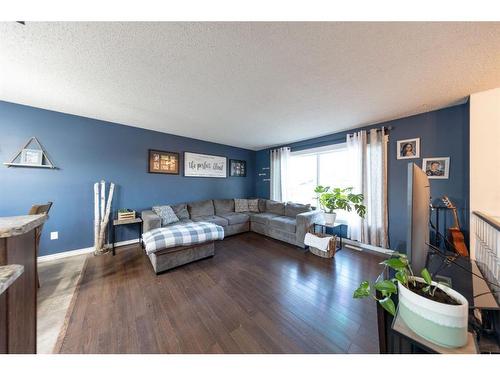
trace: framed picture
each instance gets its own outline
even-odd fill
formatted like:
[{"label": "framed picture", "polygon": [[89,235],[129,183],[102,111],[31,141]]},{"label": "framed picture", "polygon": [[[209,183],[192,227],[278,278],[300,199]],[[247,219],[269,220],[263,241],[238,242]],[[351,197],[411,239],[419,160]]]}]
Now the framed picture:
[{"label": "framed picture", "polygon": [[43,164],[43,150],[35,149],[23,149],[21,153],[21,164],[30,165],[38,165],[38,166]]},{"label": "framed picture", "polygon": [[429,179],[449,179],[449,173],[450,157],[433,157],[431,158],[424,158],[422,164],[422,168],[425,172]]},{"label": "framed picture", "polygon": [[188,152],[184,152],[184,176],[189,177],[202,177],[225,178],[227,177],[227,158],[222,156],[211,155]]},{"label": "framed picture", "polygon": [[179,174],[179,153],[155,150],[149,150],[149,173],[172,174]]},{"label": "framed picture", "polygon": [[420,157],[420,138],[409,139],[401,140],[397,141],[397,159],[411,159]]},{"label": "framed picture", "polygon": [[233,177],[246,177],[246,161],[242,160],[237,160],[231,159],[230,162],[230,176]]}]

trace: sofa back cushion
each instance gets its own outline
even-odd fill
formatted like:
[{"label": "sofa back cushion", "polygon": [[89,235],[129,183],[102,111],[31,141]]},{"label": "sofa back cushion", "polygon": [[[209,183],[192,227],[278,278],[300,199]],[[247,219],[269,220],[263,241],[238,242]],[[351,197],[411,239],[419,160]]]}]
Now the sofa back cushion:
[{"label": "sofa back cushion", "polygon": [[246,199],[234,199],[235,205],[235,212],[247,212],[248,210],[248,200]]},{"label": "sofa back cushion", "polygon": [[235,201],[232,199],[215,199],[217,200],[213,200],[213,202],[215,210],[215,214],[218,215],[233,212],[235,212]]},{"label": "sofa back cushion", "polygon": [[260,212],[266,212],[266,199],[260,199],[259,197],[258,202],[259,213]]},{"label": "sofa back cushion", "polygon": [[285,203],[270,200],[266,200],[266,212],[268,212],[283,216],[285,215]]},{"label": "sofa back cushion", "polygon": [[257,213],[260,212],[259,207],[259,199],[248,199],[248,210],[249,212],[253,212]]},{"label": "sofa back cushion", "polygon": [[174,212],[179,219],[180,220],[185,220],[189,219],[189,214],[186,203],[182,203],[174,205],[171,206]]},{"label": "sofa back cushion", "polygon": [[191,218],[203,216],[207,216],[214,215],[215,213],[213,202],[212,200],[207,200],[203,201],[199,201],[193,202],[188,203],[188,210]]},{"label": "sofa back cushion", "polygon": [[285,216],[293,218],[295,218],[298,214],[310,211],[312,209],[311,208],[310,204],[305,205],[296,203],[288,202],[285,207]]}]

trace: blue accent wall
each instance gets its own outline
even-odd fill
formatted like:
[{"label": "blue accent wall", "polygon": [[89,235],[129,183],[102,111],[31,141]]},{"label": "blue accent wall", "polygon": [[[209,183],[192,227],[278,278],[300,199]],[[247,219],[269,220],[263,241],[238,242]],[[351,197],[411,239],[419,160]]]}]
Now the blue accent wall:
[{"label": "blue accent wall", "polygon": [[[49,220],[45,226],[41,241],[40,255],[44,255],[93,246],[93,183],[102,179],[116,183],[116,190],[113,202],[114,210],[124,207],[139,211],[150,208],[153,204],[164,204],[216,198],[239,198],[255,196],[255,152],[249,150],[112,123],[0,101],[0,162],[7,162],[24,144],[30,137],[36,136],[45,148],[58,170],[0,166],[0,216],[26,215],[32,204],[54,201]],[[182,153],[187,151],[219,155],[247,161],[247,177],[209,178],[192,178],[179,175],[148,174],[148,148]],[[118,234],[117,240],[137,239],[137,229],[123,229]],[[51,241],[48,234],[52,231],[59,231],[59,239]]]},{"label": "blue accent wall", "polygon": [[[365,127],[355,130],[368,129],[381,126],[393,127],[389,134],[388,157],[388,195],[389,217],[389,233],[391,248],[401,250],[406,249],[407,217],[407,165],[409,161],[415,162],[418,166],[422,167],[422,158],[429,157],[450,157],[450,169],[449,180],[430,180],[432,199],[437,199],[444,195],[448,195],[453,202],[457,205],[462,226],[467,234],[469,227],[468,217],[469,205],[469,103],[456,106]],[[257,174],[269,171],[261,169],[270,166],[269,149],[257,151],[256,162],[256,195],[268,199],[270,191],[270,183],[263,180],[268,178],[269,172],[264,177]],[[347,131],[284,145],[291,147],[295,151],[345,142],[346,135],[354,130]],[[396,160],[397,139],[420,138],[420,159]],[[451,218],[449,214],[446,218],[446,223],[451,225]],[[441,228],[445,221],[441,221]]]}]

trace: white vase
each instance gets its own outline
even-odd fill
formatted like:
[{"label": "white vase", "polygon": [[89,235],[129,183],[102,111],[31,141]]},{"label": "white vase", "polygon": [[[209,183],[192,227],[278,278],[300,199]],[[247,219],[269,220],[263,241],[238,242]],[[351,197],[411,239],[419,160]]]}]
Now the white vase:
[{"label": "white vase", "polygon": [[[458,305],[451,305],[437,302],[421,296],[413,292],[400,283],[398,283],[399,297],[398,313],[405,323],[416,333],[427,340],[441,346],[452,348],[464,346],[467,342],[468,310],[468,302],[466,298],[454,290],[444,285],[434,283],[433,281],[432,285],[437,287],[462,304]],[[425,283],[422,278],[414,277],[415,280]]]},{"label": "white vase", "polygon": [[337,214],[334,212],[330,213],[324,212],[323,214],[325,222],[326,225],[333,226],[335,222],[336,216]]}]

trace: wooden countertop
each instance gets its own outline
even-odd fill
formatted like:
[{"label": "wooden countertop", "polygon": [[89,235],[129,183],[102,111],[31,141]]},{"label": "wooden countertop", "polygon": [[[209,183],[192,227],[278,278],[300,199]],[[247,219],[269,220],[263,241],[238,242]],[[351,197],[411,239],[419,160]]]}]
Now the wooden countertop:
[{"label": "wooden countertop", "polygon": [[6,217],[0,217],[0,238],[3,238],[17,236],[28,232],[42,224],[48,219],[47,215],[43,214],[41,215],[29,215]]},{"label": "wooden countertop", "polygon": [[0,266],[0,295],[7,290],[10,285],[24,272],[24,266],[22,265],[14,264],[12,265]]}]

